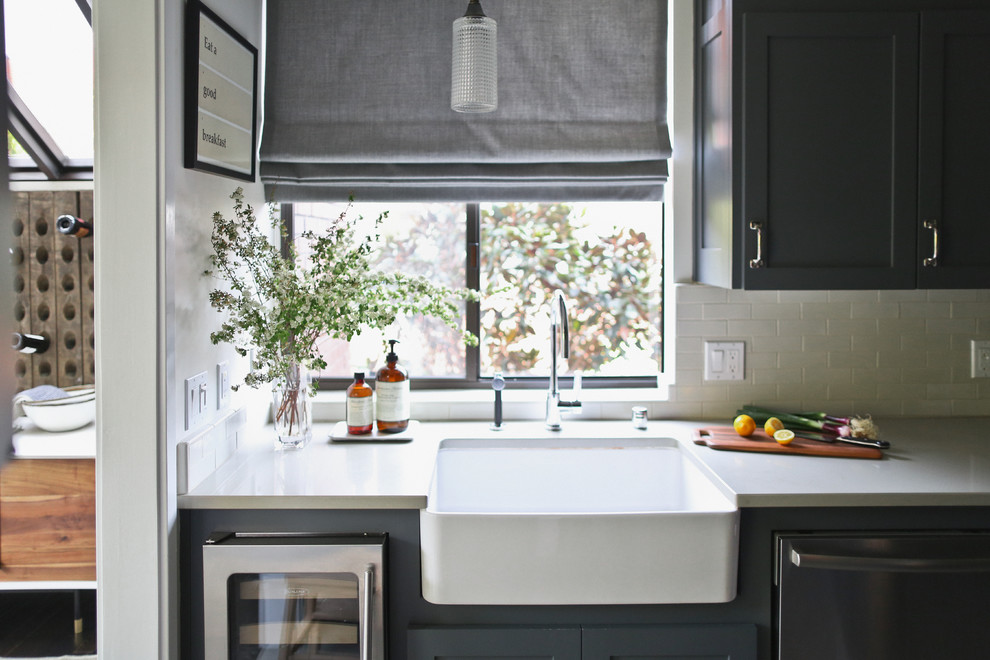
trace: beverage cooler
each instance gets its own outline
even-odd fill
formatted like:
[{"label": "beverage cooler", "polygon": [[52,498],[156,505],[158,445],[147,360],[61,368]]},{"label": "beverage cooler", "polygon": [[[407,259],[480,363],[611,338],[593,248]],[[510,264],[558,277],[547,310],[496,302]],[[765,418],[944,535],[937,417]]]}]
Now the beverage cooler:
[{"label": "beverage cooler", "polygon": [[384,660],[387,656],[385,645],[385,579],[387,534],[281,534],[217,532],[203,546],[204,622],[205,657],[214,660],[290,660]]}]

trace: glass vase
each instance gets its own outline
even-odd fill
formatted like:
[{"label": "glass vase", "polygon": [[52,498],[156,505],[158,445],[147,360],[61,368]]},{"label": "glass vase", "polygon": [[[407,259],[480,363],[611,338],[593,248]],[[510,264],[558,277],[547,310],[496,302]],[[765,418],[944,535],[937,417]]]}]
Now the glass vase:
[{"label": "glass vase", "polygon": [[309,375],[296,363],[292,363],[287,367],[284,377],[274,382],[273,393],[273,419],[276,436],[276,449],[300,449],[308,443],[312,436],[312,420]]}]

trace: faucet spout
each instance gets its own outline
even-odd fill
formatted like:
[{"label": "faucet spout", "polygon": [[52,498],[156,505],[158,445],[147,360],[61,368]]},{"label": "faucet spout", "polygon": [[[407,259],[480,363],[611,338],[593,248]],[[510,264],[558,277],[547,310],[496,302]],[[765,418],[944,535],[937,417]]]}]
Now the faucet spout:
[{"label": "faucet spout", "polygon": [[561,408],[576,411],[581,409],[581,401],[562,401],[560,397],[558,374],[558,356],[564,359],[565,363],[569,356],[569,336],[567,307],[563,293],[559,290],[555,290],[550,305],[550,347],[551,365],[546,408],[545,426],[548,430],[557,431],[561,430]]}]

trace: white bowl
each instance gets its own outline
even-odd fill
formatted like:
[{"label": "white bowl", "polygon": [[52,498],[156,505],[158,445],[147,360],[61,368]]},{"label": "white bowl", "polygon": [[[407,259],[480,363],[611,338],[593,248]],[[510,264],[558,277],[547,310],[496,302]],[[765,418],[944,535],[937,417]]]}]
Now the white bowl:
[{"label": "white bowl", "polygon": [[62,432],[80,428],[94,421],[96,412],[95,399],[95,391],[79,393],[65,398],[34,402],[26,401],[21,402],[22,409],[29,419],[33,421],[35,425],[43,430],[51,432]]}]

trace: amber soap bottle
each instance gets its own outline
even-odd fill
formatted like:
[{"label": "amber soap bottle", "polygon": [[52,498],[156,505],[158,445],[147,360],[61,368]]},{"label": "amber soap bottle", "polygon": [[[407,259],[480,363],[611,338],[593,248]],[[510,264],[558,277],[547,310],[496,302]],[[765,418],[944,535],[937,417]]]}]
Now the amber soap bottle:
[{"label": "amber soap bottle", "polygon": [[354,372],[354,380],[346,389],[346,422],[348,435],[363,435],[372,433],[375,413],[373,399],[373,389],[366,383],[363,372]]},{"label": "amber soap bottle", "polygon": [[406,430],[409,424],[410,412],[410,381],[406,370],[398,364],[398,357],[394,349],[397,340],[389,340],[390,347],[386,359],[386,365],[379,369],[376,376],[376,414],[377,428],[380,433],[396,433]]}]

